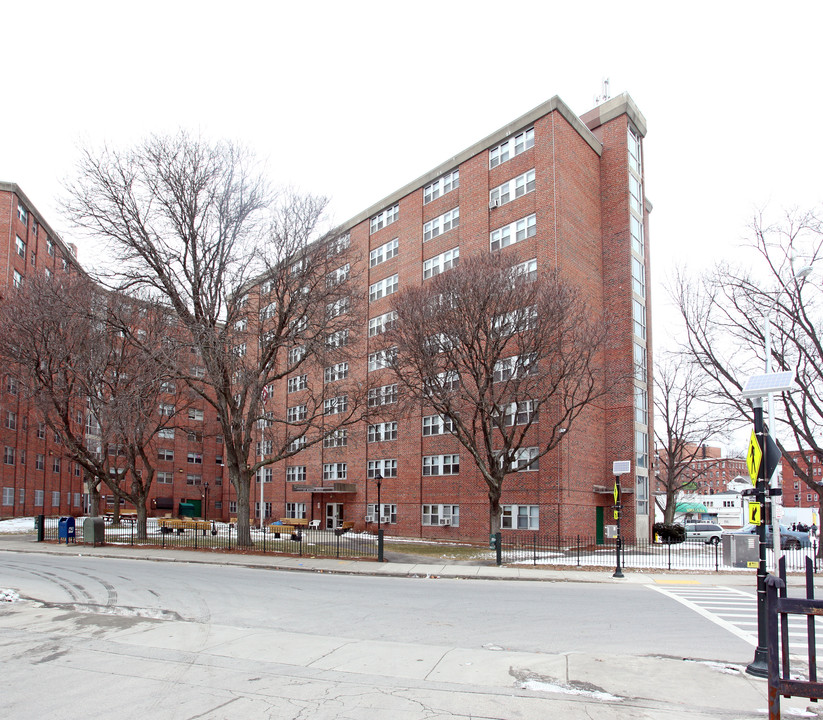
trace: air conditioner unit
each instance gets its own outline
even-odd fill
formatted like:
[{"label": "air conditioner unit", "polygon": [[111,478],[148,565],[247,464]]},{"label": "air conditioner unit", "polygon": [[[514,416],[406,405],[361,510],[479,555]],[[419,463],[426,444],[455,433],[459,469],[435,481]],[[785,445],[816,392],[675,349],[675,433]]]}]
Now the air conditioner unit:
[{"label": "air conditioner unit", "polygon": [[369,523],[375,522],[375,516],[373,515],[366,515],[365,520],[368,524]]},{"label": "air conditioner unit", "polygon": [[442,526],[450,526],[451,524],[451,519],[449,518],[441,518],[439,521],[439,525]]},{"label": "air conditioner unit", "polygon": [[380,522],[383,523],[390,523],[390,517],[388,516],[381,516],[380,518]]},{"label": "air conditioner unit", "polygon": [[496,208],[500,206],[500,202],[499,198],[495,198],[489,201],[489,208],[490,210]]}]

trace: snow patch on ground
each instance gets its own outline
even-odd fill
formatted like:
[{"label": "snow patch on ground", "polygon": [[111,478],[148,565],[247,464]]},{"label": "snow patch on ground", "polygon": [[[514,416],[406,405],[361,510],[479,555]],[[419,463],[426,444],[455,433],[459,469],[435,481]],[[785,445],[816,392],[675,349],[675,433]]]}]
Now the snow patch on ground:
[{"label": "snow patch on ground", "polygon": [[0,521],[0,534],[18,534],[33,533],[35,528],[34,521],[34,517],[19,517]]},{"label": "snow patch on ground", "polygon": [[13,590],[9,589],[0,589],[0,602],[15,602],[20,600],[18,593]]},{"label": "snow patch on ground", "polygon": [[622,698],[603,691],[588,690],[547,682],[530,679],[525,681],[521,682],[521,689],[544,692],[548,692],[579,696],[601,701],[613,702],[622,700]]},{"label": "snow patch on ground", "polygon": [[708,661],[688,660],[686,661],[704,665],[714,670],[723,674],[727,674],[736,675],[744,672],[745,668],[742,666],[726,663],[721,663],[713,661]]}]

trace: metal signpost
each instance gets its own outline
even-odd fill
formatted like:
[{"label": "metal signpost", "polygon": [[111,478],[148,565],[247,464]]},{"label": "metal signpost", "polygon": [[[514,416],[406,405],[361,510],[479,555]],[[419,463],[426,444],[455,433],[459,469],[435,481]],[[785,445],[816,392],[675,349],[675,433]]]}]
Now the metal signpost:
[{"label": "metal signpost", "polygon": [[768,644],[766,602],[766,526],[763,518],[768,489],[768,482],[780,459],[780,453],[773,441],[766,431],[763,420],[763,405],[762,398],[772,393],[795,390],[793,371],[778,373],[770,373],[749,378],[742,392],[743,398],[751,399],[754,413],[754,427],[747,454],[747,466],[756,490],[756,503],[759,507],[749,519],[758,519],[757,529],[759,550],[757,573],[757,593],[758,643],[753,660],[745,670],[750,674],[764,678],[768,676]]},{"label": "metal signpost", "polygon": [[624,577],[621,567],[621,554],[622,538],[620,521],[622,512],[622,492],[620,486],[620,476],[630,472],[631,468],[631,461],[613,461],[613,474],[615,475],[614,496],[615,501],[614,510],[614,518],[617,524],[616,553],[616,569],[612,576],[619,579]]}]

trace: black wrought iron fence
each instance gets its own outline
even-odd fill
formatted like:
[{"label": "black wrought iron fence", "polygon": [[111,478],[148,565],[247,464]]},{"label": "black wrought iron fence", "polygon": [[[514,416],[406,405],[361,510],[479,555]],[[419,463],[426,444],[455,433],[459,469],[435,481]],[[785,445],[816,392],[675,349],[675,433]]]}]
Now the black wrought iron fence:
[{"label": "black wrought iron fence", "polygon": [[[506,564],[526,564],[565,567],[571,566],[614,567],[616,563],[616,540],[599,541],[591,536],[576,536],[572,538],[560,538],[532,533],[505,533],[502,537],[502,562]],[[622,568],[713,571],[750,568],[748,561],[730,557],[724,550],[723,543],[686,542],[674,543],[658,543],[643,539],[636,540],[623,537],[621,552]],[[806,557],[811,558],[817,570],[817,542],[806,548],[787,548],[783,550],[789,570],[800,571],[804,568]],[[766,556],[771,557],[772,550],[769,545]]]},{"label": "black wrought iron fence", "polygon": [[[236,527],[232,524],[203,521],[181,521],[178,526],[151,518],[147,520],[146,536],[141,538],[135,522],[129,521],[116,525],[106,522],[103,527],[103,543],[110,544],[172,548],[183,548],[222,551],[247,551],[302,556],[348,558],[376,558],[378,554],[377,538],[372,535],[321,529],[303,529],[298,533],[278,533],[275,526],[265,526],[263,530],[256,528],[251,529],[252,546],[238,547]],[[67,523],[58,518],[44,518],[43,540],[84,543],[84,522],[89,518],[76,518],[73,537],[68,537]]]}]

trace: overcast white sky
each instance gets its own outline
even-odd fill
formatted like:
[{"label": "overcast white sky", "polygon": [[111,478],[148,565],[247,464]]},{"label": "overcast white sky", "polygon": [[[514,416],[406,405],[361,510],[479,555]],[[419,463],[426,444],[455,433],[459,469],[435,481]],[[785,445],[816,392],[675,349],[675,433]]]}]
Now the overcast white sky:
[{"label": "overcast white sky", "polygon": [[[7,82],[0,122],[0,180],[17,182],[65,240],[74,238],[56,208],[62,180],[72,174],[79,142],[129,144],[152,132],[187,128],[244,142],[267,158],[273,182],[331,196],[335,220],[340,223],[540,103],[558,94],[578,115],[590,109],[605,77],[610,77],[612,96],[628,90],[649,122],[645,148],[647,195],[654,205],[650,232],[656,346],[666,343],[663,281],[677,262],[734,256],[754,210],[765,205],[776,212],[791,206],[809,207],[819,201],[823,151],[818,137],[823,113],[820,37],[823,2],[632,2],[486,1],[346,2],[156,2],[128,3],[27,1],[7,10],[3,44]],[[94,260],[79,242],[79,260],[90,266]]]}]

